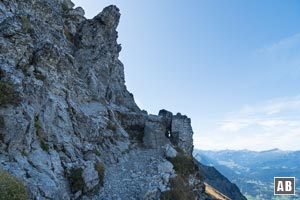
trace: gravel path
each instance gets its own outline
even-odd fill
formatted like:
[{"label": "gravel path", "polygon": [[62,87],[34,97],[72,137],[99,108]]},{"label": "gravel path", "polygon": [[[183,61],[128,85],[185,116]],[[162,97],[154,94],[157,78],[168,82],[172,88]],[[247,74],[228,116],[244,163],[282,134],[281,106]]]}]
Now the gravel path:
[{"label": "gravel path", "polygon": [[[148,194],[157,194],[158,188],[161,189],[165,188],[166,178],[168,179],[171,173],[165,172],[171,169],[165,169],[169,167],[169,163],[161,156],[161,153],[156,150],[152,149],[144,149],[142,150],[135,150],[129,153],[129,157],[127,161],[124,161],[116,165],[111,166],[107,167],[105,174],[104,185],[100,192],[99,198],[104,200],[124,200],[147,199],[156,199],[159,197],[153,198],[153,195]],[[152,198],[145,198],[145,196],[152,196]]]}]

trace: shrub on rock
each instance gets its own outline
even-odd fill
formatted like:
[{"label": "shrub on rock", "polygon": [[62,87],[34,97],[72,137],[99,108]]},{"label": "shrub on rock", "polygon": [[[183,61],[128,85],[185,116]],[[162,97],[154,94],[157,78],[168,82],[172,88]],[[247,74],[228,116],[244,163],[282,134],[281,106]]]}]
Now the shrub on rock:
[{"label": "shrub on rock", "polygon": [[15,177],[9,173],[3,170],[0,170],[0,200],[28,200],[28,192],[22,180]]},{"label": "shrub on rock", "polygon": [[6,105],[9,104],[15,104],[19,103],[19,97],[18,97],[12,84],[8,83],[9,82],[0,81],[0,106]]},{"label": "shrub on rock", "polygon": [[189,156],[184,153],[180,152],[179,152],[177,156],[173,158],[168,158],[168,160],[172,163],[177,174],[181,174],[182,175],[187,176],[194,173],[195,171],[195,165],[193,161],[192,157]]},{"label": "shrub on rock", "polygon": [[83,169],[81,168],[75,168],[71,169],[69,178],[70,178],[71,191],[73,192],[77,192],[78,191],[83,190],[84,186],[84,181],[82,177]]},{"label": "shrub on rock", "polygon": [[94,165],[96,171],[98,172],[99,180],[100,185],[103,186],[104,180],[105,168],[103,164],[101,163],[96,163],[95,166]]},{"label": "shrub on rock", "polygon": [[177,176],[171,179],[170,178],[170,183],[171,189],[162,193],[161,192],[160,199],[163,200],[190,200],[195,199],[195,198],[192,187],[190,186],[189,185],[187,180],[185,180],[185,177],[178,175]]}]

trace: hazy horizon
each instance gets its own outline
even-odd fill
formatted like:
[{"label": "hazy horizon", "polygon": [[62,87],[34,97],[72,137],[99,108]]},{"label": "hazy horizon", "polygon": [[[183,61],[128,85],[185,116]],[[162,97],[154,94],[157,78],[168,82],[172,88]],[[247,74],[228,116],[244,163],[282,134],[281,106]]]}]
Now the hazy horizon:
[{"label": "hazy horizon", "polygon": [[120,60],[124,63],[126,84],[129,91],[134,94],[135,100],[141,109],[145,109],[150,113],[157,114],[160,109],[170,110],[175,114],[179,112],[191,118],[194,132],[194,147],[205,150],[218,149],[247,149],[256,151],[277,148],[288,150],[297,150],[300,142],[300,76],[300,2],[296,0],[281,1],[277,0],[255,1],[244,1],[232,0],[228,1],[192,0],[188,2],[165,0],[142,1],[134,0],[130,1],[104,0],[99,2],[95,0],[74,0],[75,4],[84,8],[88,19],[96,15],[106,6],[114,4],[120,8],[121,18],[118,29],[119,35],[118,41],[122,46]]},{"label": "hazy horizon", "polygon": [[300,151],[300,150],[288,150],[276,148],[270,149],[258,150],[242,149],[208,149],[194,148],[194,150],[207,151],[243,151],[258,152],[263,152],[278,151],[291,152]]}]

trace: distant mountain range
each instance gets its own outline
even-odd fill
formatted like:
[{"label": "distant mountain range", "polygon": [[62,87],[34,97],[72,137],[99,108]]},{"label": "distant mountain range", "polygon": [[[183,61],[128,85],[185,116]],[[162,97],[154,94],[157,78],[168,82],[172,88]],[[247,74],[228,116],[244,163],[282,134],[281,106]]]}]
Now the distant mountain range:
[{"label": "distant mountain range", "polygon": [[[218,170],[232,182],[236,184],[244,195],[250,200],[290,199],[300,199],[299,179],[300,177],[300,151],[283,151],[278,149],[274,149],[266,151],[262,151],[236,150],[206,151],[196,149],[194,152],[194,157],[204,165],[213,166]],[[275,176],[280,177],[296,177],[296,196],[274,196],[273,182]]]}]

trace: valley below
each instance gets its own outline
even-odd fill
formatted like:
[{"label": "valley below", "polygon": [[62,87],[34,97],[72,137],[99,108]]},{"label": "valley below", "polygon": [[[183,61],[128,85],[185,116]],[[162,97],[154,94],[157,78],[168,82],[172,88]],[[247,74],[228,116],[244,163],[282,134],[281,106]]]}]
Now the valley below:
[{"label": "valley below", "polygon": [[[200,162],[205,165],[214,167],[230,180],[233,183],[237,185],[245,197],[249,200],[290,199],[300,199],[299,193],[300,159],[300,151],[286,151],[275,149],[264,151],[235,150],[206,151],[194,149],[194,157]],[[296,196],[274,196],[274,177],[296,177]]]}]

